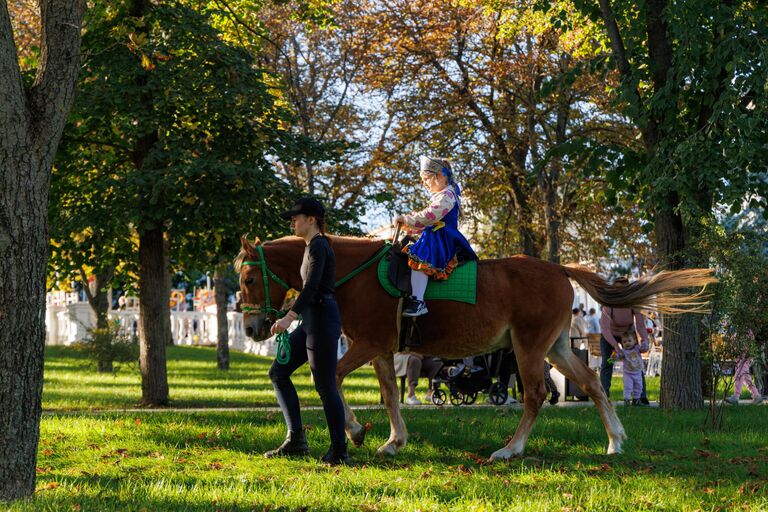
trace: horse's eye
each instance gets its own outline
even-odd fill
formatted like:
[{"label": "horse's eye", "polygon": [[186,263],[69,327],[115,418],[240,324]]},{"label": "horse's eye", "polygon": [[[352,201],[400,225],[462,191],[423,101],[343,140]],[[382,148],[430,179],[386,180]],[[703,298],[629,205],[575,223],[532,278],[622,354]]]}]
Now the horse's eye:
[{"label": "horse's eye", "polygon": [[248,286],[249,286],[254,283],[252,282],[254,281],[253,278],[248,278],[245,280],[245,284]]}]

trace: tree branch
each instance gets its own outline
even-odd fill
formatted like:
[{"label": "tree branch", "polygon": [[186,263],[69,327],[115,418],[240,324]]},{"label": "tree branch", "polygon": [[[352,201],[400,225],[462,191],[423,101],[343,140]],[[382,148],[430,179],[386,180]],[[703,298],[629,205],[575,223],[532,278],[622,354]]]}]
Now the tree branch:
[{"label": "tree branch", "polygon": [[48,145],[53,141],[58,142],[67,119],[67,115],[74,99],[74,90],[80,63],[80,46],[82,21],[85,9],[86,0],[40,0],[41,22],[42,31],[41,38],[41,55],[36,79],[29,96],[34,126],[33,134],[38,142]]},{"label": "tree branch", "polygon": [[12,28],[6,1],[0,1],[0,92],[0,129],[2,145],[11,140],[10,134],[7,130],[19,130],[19,123],[27,124],[28,118],[26,109],[24,87],[18,61],[18,53],[14,42]]}]

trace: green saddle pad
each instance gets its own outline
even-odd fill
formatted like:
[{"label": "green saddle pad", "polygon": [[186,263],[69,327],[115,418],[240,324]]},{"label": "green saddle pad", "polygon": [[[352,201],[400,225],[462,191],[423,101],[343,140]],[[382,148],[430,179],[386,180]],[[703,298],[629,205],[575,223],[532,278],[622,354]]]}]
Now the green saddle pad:
[{"label": "green saddle pad", "polygon": [[[476,304],[476,291],[477,261],[469,261],[455,268],[447,280],[429,280],[424,300],[452,300],[472,304]],[[379,281],[383,288],[392,296],[399,297],[400,293],[389,281],[388,277],[389,259],[383,258],[378,263],[377,272]]]}]

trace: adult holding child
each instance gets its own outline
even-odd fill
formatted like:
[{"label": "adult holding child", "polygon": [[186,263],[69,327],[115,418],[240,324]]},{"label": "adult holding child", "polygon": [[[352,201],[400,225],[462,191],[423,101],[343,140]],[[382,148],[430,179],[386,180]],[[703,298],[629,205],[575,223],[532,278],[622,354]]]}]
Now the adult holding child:
[{"label": "adult holding child", "polygon": [[[639,349],[643,352],[648,351],[648,334],[646,329],[644,316],[638,311],[627,308],[615,308],[603,306],[600,321],[601,332],[600,347],[602,360],[600,370],[600,382],[606,394],[610,399],[610,390],[613,373],[613,353],[619,353],[619,345],[624,339],[632,338],[632,346],[636,342],[638,332],[642,341]],[[637,405],[650,405],[647,396],[644,372],[641,372],[642,391]],[[613,283],[626,285],[630,281],[625,277],[619,277]]]}]

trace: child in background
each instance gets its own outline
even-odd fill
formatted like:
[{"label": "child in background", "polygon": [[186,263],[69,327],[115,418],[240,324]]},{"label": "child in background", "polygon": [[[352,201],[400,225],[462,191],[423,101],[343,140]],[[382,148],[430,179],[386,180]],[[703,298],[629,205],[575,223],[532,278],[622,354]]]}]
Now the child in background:
[{"label": "child in background", "polygon": [[622,340],[621,344],[617,349],[617,355],[623,362],[623,396],[625,405],[638,405],[642,390],[642,377],[644,366],[641,354],[642,347],[637,341],[636,336],[628,336]]}]

